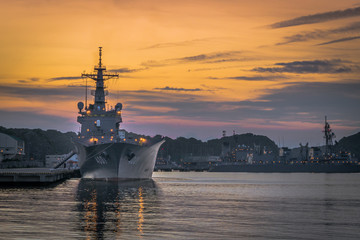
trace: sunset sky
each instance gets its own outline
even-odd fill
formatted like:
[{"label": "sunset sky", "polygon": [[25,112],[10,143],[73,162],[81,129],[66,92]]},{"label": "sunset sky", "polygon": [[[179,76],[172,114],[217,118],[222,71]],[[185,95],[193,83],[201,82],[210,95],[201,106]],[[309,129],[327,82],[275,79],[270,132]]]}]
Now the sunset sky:
[{"label": "sunset sky", "polygon": [[85,89],[85,80],[80,77],[83,72],[91,73],[98,60],[98,47],[103,46],[103,62],[109,71],[119,73],[120,79],[107,81],[109,93],[108,104],[113,107],[118,101],[124,104],[122,129],[149,135],[161,134],[174,138],[180,136],[198,138],[204,140],[221,137],[222,130],[226,130],[229,136],[234,131],[239,134],[249,132],[268,136],[278,144],[292,147],[307,142],[311,145],[324,144],[322,131],[324,116],[327,115],[337,140],[360,131],[360,1],[346,0],[251,0],[221,0],[145,1],[131,0],[124,1],[76,0],[20,0],[6,1],[0,0],[0,24],[1,28],[0,45],[0,125],[5,127],[55,129],[65,132],[80,130],[77,121],[77,101],[84,101]]}]

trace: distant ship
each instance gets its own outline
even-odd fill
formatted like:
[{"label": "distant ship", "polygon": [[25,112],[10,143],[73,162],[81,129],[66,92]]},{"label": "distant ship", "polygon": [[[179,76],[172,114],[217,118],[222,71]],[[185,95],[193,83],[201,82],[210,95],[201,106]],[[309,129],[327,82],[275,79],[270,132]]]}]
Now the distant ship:
[{"label": "distant ship", "polygon": [[331,129],[326,117],[325,116],[324,137],[326,141],[325,146],[325,150],[323,154],[316,154],[312,153],[310,158],[308,152],[308,146],[301,146],[300,151],[302,159],[287,160],[283,159],[274,159],[267,161],[253,161],[257,156],[253,156],[253,154],[248,154],[251,156],[246,161],[238,162],[224,161],[211,166],[209,171],[216,172],[282,172],[286,173],[297,172],[330,173],[355,173],[360,172],[360,164],[358,159],[352,158],[350,154],[346,152],[336,153],[333,152],[333,146],[332,141],[335,136]]},{"label": "distant ship", "polygon": [[78,155],[79,161],[79,166],[82,178],[103,179],[148,179],[152,177],[158,151],[160,147],[164,142],[163,140],[154,144],[148,144],[145,138],[126,138],[126,131],[120,129],[122,105],[121,103],[117,103],[114,108],[106,109],[106,103],[105,96],[109,93],[105,89],[104,82],[112,78],[118,78],[119,74],[106,73],[106,68],[102,63],[102,47],[99,47],[99,63],[94,69],[94,73],[90,74],[82,74],[82,77],[93,79],[96,83],[96,89],[91,92],[94,97],[94,103],[87,105],[87,90],[86,88],[85,109],[83,101],[78,103],[79,115],[76,120],[81,124],[81,130],[75,142],[75,151]]}]

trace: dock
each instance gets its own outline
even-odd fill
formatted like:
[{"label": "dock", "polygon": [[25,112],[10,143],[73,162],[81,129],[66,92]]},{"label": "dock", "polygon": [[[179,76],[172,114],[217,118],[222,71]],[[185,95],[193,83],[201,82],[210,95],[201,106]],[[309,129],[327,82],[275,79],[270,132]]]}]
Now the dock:
[{"label": "dock", "polygon": [[79,169],[60,169],[38,168],[14,168],[12,169],[0,169],[0,183],[51,183],[66,179],[73,177],[79,177],[80,175]]}]

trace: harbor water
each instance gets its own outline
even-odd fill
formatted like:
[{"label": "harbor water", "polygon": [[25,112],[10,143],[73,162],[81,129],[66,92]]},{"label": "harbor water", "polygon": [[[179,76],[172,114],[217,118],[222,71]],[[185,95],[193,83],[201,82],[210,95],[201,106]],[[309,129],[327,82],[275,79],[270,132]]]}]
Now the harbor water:
[{"label": "harbor water", "polygon": [[73,179],[51,186],[0,186],[0,239],[360,239],[360,174],[263,173],[219,173],[197,172],[155,172],[152,180],[112,182]]}]

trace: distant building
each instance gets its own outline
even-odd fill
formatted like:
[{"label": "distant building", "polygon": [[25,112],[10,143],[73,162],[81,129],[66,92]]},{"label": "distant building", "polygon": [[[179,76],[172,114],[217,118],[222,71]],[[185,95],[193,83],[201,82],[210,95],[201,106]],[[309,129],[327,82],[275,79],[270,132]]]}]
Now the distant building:
[{"label": "distant building", "polygon": [[[61,155],[46,155],[46,162],[45,166],[48,168],[53,168],[69,156],[68,154],[65,154]],[[62,168],[66,167],[67,168],[74,168],[78,167],[78,162],[77,155],[75,155],[69,159],[66,163],[61,166]]]},{"label": "distant building", "polygon": [[0,162],[5,159],[13,159],[25,155],[24,145],[24,141],[16,137],[12,136],[2,133],[0,133]]}]

